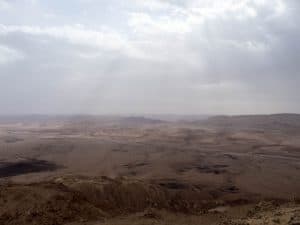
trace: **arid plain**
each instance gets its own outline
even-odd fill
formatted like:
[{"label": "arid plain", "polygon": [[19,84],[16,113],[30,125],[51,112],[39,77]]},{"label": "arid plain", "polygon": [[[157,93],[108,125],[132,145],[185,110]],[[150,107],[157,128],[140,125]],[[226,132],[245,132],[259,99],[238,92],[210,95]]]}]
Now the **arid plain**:
[{"label": "arid plain", "polygon": [[193,118],[189,117],[172,118],[155,116],[142,117],[92,116],[40,116],[4,117],[0,119],[0,224],[45,224],[49,225],[76,224],[198,224],[208,225],[217,224],[300,224],[300,115],[291,114],[270,115],[197,117]]}]

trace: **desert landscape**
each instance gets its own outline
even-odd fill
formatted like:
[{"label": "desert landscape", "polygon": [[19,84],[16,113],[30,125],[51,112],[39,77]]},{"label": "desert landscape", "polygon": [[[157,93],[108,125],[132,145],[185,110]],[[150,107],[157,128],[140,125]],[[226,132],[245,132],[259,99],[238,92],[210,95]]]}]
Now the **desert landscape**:
[{"label": "desert landscape", "polygon": [[74,0],[70,1],[52,0],[0,0],[0,225],[300,225],[300,41],[300,0]]},{"label": "desert landscape", "polygon": [[31,224],[60,225],[69,224],[77,225],[152,224],[255,225],[287,224],[294,225],[300,224],[300,114],[275,114],[273,115],[172,117],[162,116],[87,116],[1,116],[0,121],[0,224],[14,225]]}]

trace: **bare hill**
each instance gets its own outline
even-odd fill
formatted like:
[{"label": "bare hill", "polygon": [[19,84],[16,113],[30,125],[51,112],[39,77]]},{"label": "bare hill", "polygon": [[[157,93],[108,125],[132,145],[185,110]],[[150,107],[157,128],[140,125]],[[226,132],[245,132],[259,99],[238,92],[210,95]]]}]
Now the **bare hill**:
[{"label": "bare hill", "polygon": [[242,129],[246,129],[279,130],[283,131],[286,130],[291,130],[289,131],[296,130],[300,128],[300,114],[274,114],[272,115],[251,115],[229,116],[217,116],[211,117],[204,121],[200,121],[197,123],[201,124],[216,127],[223,128]]}]

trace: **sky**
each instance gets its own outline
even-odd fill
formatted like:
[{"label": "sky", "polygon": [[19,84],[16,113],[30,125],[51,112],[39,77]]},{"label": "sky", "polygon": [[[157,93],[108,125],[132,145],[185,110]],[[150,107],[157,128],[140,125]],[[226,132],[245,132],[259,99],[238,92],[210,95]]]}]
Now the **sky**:
[{"label": "sky", "polygon": [[263,114],[288,112],[300,114],[300,0],[130,0],[0,0],[0,114],[165,114]]}]

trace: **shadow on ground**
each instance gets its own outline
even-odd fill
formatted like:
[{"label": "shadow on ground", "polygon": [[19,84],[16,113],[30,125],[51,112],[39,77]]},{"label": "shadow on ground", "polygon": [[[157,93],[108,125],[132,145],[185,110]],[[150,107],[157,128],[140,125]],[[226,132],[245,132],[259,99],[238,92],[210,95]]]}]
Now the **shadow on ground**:
[{"label": "shadow on ground", "polygon": [[28,160],[24,160],[17,162],[4,162],[0,163],[0,178],[5,178],[9,177],[14,176],[31,173],[40,172],[50,171],[54,171],[60,168],[61,167],[56,164],[44,160],[30,159],[26,159]]}]

